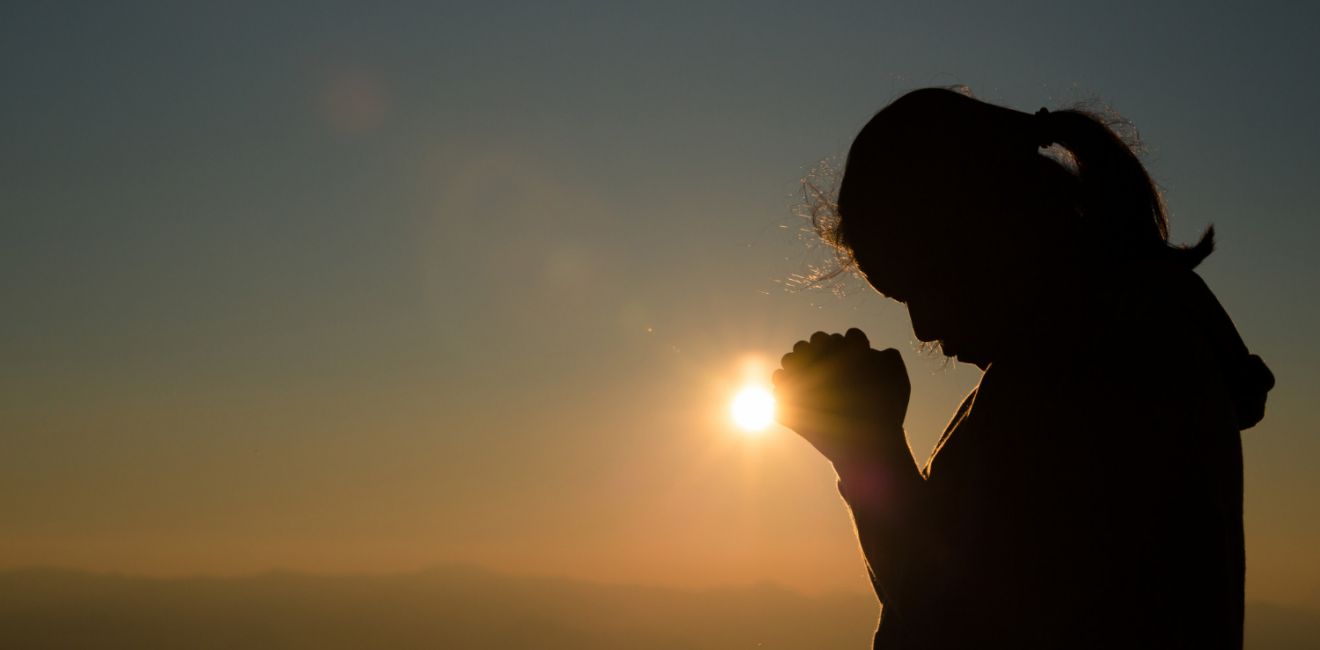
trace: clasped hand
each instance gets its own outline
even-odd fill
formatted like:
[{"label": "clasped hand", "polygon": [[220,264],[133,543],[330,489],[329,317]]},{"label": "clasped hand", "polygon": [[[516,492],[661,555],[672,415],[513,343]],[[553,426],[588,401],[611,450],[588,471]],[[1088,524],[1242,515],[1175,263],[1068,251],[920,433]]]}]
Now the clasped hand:
[{"label": "clasped hand", "polygon": [[773,375],[779,421],[801,435],[835,465],[867,461],[884,452],[897,440],[906,445],[902,428],[910,395],[910,383],[900,354],[894,349],[876,350],[871,348],[864,333],[853,327],[845,335],[817,332],[807,341],[800,341],[781,359],[782,368]]}]

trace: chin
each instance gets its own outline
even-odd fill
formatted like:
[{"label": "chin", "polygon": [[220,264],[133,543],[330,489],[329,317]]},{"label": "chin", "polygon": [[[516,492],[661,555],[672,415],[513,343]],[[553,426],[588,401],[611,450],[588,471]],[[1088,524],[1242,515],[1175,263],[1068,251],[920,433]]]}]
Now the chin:
[{"label": "chin", "polygon": [[969,353],[958,353],[951,356],[961,363],[965,363],[973,365],[983,370],[989,365],[990,360],[982,356]]},{"label": "chin", "polygon": [[956,343],[952,343],[946,340],[938,341],[940,351],[947,357],[954,359],[960,363],[971,364],[983,369],[988,365],[989,361],[985,356],[963,348]]}]

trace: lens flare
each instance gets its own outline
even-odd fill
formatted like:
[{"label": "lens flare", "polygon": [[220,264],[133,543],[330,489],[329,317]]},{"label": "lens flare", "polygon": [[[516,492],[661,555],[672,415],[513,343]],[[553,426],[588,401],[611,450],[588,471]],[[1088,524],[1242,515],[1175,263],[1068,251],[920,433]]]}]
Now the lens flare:
[{"label": "lens flare", "polygon": [[749,432],[760,432],[774,422],[775,410],[775,399],[768,389],[757,386],[750,386],[744,388],[736,394],[731,404],[731,415],[735,424],[742,429]]}]

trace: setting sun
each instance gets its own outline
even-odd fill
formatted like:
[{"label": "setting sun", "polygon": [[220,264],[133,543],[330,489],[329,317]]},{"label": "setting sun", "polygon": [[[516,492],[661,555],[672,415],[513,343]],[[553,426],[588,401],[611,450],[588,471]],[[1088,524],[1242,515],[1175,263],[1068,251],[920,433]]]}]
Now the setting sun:
[{"label": "setting sun", "polygon": [[749,432],[760,431],[766,428],[774,421],[775,401],[773,396],[767,389],[756,386],[751,386],[743,389],[735,396],[731,405],[731,414],[734,421],[739,427]]}]

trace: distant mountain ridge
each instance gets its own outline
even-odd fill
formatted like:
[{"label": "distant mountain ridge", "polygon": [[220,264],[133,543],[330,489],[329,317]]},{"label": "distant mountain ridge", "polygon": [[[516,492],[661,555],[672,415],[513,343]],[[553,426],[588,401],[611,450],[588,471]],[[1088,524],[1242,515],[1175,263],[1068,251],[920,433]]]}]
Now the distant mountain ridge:
[{"label": "distant mountain ridge", "polygon": [[278,572],[239,578],[147,578],[44,569],[0,572],[0,648],[269,648],[273,649],[398,648],[589,650],[597,649],[818,648],[865,648],[878,610],[872,599],[859,594],[812,598],[772,585],[692,591],[654,587],[605,585],[557,578],[511,576],[466,566],[455,566],[407,574],[371,576],[325,576]]},{"label": "distant mountain ridge", "polygon": [[[452,566],[413,573],[388,575],[332,576],[277,572],[237,578],[147,578],[51,569],[0,571],[0,648],[61,648],[246,648],[255,649],[440,648],[456,650],[543,650],[788,648],[818,650],[860,650],[868,647],[878,607],[869,595],[841,594],[812,597],[772,584],[689,591],[658,587],[598,584],[568,579],[508,575],[469,566]],[[1273,650],[1320,647],[1320,613],[1254,603],[1248,607],[1248,649]]]}]

